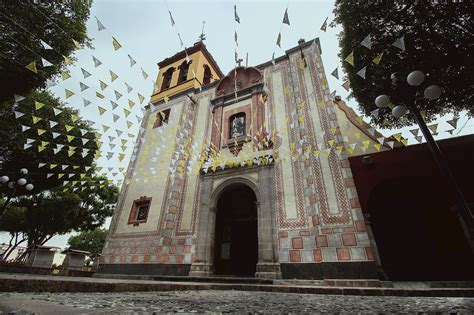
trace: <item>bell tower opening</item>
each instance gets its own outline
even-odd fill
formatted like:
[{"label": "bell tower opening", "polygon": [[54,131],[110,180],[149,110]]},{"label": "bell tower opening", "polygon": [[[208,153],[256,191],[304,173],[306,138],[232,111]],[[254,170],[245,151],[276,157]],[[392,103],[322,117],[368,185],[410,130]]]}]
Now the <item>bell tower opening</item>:
[{"label": "bell tower opening", "polygon": [[255,194],[251,188],[245,185],[240,184],[229,187],[221,196],[218,201],[217,208],[214,247],[214,269],[216,275],[225,275],[245,277],[254,277],[258,260],[258,246],[257,215],[256,198]]}]

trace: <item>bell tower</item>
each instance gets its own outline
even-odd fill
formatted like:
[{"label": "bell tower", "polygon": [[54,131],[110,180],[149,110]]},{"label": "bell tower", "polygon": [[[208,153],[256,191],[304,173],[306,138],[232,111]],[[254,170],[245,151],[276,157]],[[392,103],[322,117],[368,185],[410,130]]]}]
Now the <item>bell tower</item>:
[{"label": "bell tower", "polygon": [[202,40],[200,40],[191,47],[177,53],[173,56],[165,59],[158,63],[159,71],[155,84],[155,88],[151,100],[152,104],[162,100],[166,97],[170,97],[185,91],[199,88],[224,77],[222,73],[214,59],[207,49]]}]

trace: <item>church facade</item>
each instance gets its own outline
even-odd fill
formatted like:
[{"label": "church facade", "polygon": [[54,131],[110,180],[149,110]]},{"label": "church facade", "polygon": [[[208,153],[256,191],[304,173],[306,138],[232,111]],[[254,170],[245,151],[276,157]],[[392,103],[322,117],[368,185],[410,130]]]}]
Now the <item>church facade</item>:
[{"label": "church facade", "polygon": [[327,278],[378,278],[374,259],[376,248],[365,223],[347,156],[387,150],[377,142],[377,132],[358,119],[354,112],[338,97],[331,99],[322,61],[319,39],[308,42],[301,40],[283,56],[255,67],[238,66],[225,76],[202,42],[160,62],[156,90],[147,109],[100,261],[99,273],[199,276],[229,275],[246,277],[322,279]]}]

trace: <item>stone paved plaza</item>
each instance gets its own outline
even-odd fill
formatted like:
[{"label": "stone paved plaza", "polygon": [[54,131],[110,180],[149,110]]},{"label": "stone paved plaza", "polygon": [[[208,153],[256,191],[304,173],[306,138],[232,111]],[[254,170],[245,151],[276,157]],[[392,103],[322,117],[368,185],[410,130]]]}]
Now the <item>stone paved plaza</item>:
[{"label": "stone paved plaza", "polygon": [[149,292],[105,293],[4,293],[0,295],[0,310],[7,314],[12,311],[19,311],[12,314],[25,314],[32,312],[43,314],[47,313],[66,314],[119,313],[189,312],[196,313],[213,312],[211,313],[232,312],[245,313],[249,312],[268,313],[312,313],[317,312],[370,313],[398,313],[441,312],[447,314],[474,314],[474,298],[415,297],[384,297],[325,295],[231,291],[211,291],[183,291]]}]

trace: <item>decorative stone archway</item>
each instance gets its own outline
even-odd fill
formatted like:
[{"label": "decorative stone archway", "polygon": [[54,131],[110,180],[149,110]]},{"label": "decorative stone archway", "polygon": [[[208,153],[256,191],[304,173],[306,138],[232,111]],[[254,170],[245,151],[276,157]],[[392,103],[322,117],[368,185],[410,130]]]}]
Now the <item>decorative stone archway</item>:
[{"label": "decorative stone archway", "polygon": [[248,186],[255,194],[256,198],[258,233],[258,260],[255,277],[264,278],[281,279],[280,265],[278,261],[277,232],[277,221],[275,209],[275,191],[273,165],[266,165],[236,169],[232,169],[201,175],[200,207],[199,212],[195,261],[191,264],[190,276],[210,277],[214,272],[213,263],[214,243],[217,203],[220,197],[227,188],[237,184]]}]

